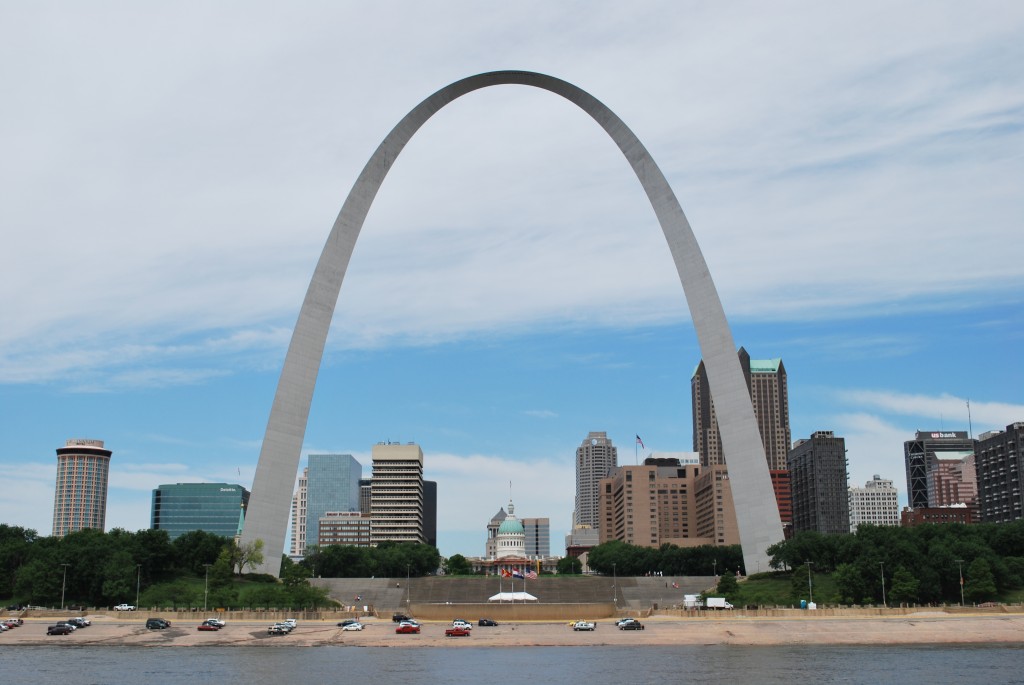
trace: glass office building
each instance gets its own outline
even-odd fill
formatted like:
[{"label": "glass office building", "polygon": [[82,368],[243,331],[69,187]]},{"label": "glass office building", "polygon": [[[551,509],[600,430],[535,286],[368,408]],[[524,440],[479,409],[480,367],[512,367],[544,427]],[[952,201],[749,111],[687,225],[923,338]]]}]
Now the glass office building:
[{"label": "glass office building", "polygon": [[249,491],[237,484],[219,483],[180,483],[161,485],[152,492],[151,529],[167,531],[172,540],[187,532],[199,530],[226,537],[233,538],[241,532],[245,511],[250,495]]},{"label": "glass office building", "polygon": [[360,512],[360,480],[362,476],[362,466],[355,458],[348,454],[308,454],[308,465],[306,513],[306,548],[319,544],[318,523],[328,512]]}]

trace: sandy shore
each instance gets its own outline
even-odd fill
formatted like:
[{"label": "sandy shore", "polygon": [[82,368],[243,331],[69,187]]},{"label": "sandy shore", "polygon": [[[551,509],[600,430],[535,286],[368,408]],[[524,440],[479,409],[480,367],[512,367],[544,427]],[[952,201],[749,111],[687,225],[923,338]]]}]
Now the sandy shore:
[{"label": "sandy shore", "polygon": [[806,612],[794,612],[793,618],[715,618],[685,619],[656,616],[644,620],[645,631],[621,631],[610,621],[598,622],[594,632],[575,632],[565,623],[513,623],[492,627],[474,627],[471,637],[449,638],[443,635],[448,624],[425,622],[420,635],[395,635],[395,624],[384,620],[368,620],[363,631],[343,631],[332,621],[305,621],[288,636],[268,636],[265,622],[234,622],[217,632],[197,632],[198,621],[176,621],[169,630],[146,630],[143,621],[103,615],[88,616],[94,623],[67,636],[46,636],[46,629],[53,619],[27,619],[24,625],[0,634],[0,645],[48,645],[172,646],[237,645],[273,647],[326,645],[364,647],[461,647],[651,645],[781,645],[804,644],[841,645],[1024,643],[1024,614],[989,616],[952,616],[935,611],[890,618],[815,618]]}]

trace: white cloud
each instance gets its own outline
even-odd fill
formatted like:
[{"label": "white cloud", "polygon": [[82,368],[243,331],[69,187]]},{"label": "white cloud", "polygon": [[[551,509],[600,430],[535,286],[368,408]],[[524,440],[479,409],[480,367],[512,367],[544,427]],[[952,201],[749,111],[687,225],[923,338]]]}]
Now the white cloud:
[{"label": "white cloud", "polygon": [[[335,212],[373,147],[418,99],[458,77],[497,67],[533,68],[565,77],[605,100],[640,136],[663,167],[691,218],[731,317],[802,319],[968,298],[1018,289],[1024,280],[1019,261],[990,259],[1013,237],[1021,213],[1019,138],[1023,12],[1013,5],[987,5],[984,10],[948,3],[886,7],[882,25],[875,6],[712,9],[646,2],[625,12],[610,2],[585,13],[539,3],[519,13],[457,3],[443,10],[411,8],[392,27],[386,47],[361,28],[384,20],[378,8],[319,7],[296,13],[246,5],[246,26],[232,22],[238,9],[230,4],[179,13],[108,7],[41,17],[33,7],[4,8],[0,57],[22,66],[5,85],[10,98],[27,106],[0,111],[0,179],[7,191],[0,224],[8,229],[0,290],[13,292],[0,336],[0,379],[8,383],[47,381],[69,373],[112,374],[83,380],[82,387],[162,386],[203,381],[212,368],[201,361],[225,338],[252,352],[230,365],[278,357]],[[624,326],[677,321],[688,317],[675,274],[647,202],[620,155],[584,115],[552,95],[509,87],[479,93],[446,107],[409,145],[380,192],[356,251],[336,319],[332,345],[373,346],[560,325]],[[358,52],[375,70],[336,72]],[[120,371],[126,354],[153,371]],[[949,250],[970,225],[971,250]]]},{"label": "white cloud", "polygon": [[[880,390],[848,390],[838,393],[839,399],[850,404],[868,407],[894,414],[928,419],[935,423],[944,420],[956,419],[958,424],[967,422],[969,398],[963,398],[944,393],[936,396]],[[978,401],[970,401],[969,409],[972,423],[979,428],[975,434],[988,430],[1002,429],[1007,425],[1024,418],[1024,404]]]}]

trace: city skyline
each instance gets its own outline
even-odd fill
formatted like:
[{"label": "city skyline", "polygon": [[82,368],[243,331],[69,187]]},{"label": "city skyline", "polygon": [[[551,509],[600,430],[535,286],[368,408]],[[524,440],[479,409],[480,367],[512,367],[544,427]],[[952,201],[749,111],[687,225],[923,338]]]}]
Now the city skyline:
[{"label": "city skyline", "polygon": [[[203,13],[64,7],[63,21],[31,5],[0,8],[0,50],[17,69],[8,87],[16,107],[0,113],[0,175],[8,198],[0,212],[8,261],[0,285],[7,298],[0,340],[0,400],[3,404],[0,479],[18,484],[2,522],[50,531],[56,450],[70,437],[100,438],[111,451],[107,527],[146,528],[150,493],[160,482],[236,482],[249,488],[281,361],[315,259],[359,168],[392,124],[419,99],[454,79],[498,68],[534,69],[573,82],[611,106],[643,140],[672,184],[708,261],[736,339],[754,358],[782,358],[788,373],[792,436],[830,429],[847,441],[852,485],[878,475],[893,480],[905,501],[902,444],[920,430],[990,431],[1024,419],[1021,297],[1024,267],[1001,254],[1019,242],[1022,120],[1024,9],[997,5],[909,4],[897,8],[865,7],[731,10],[651,2],[624,10],[608,2],[585,13],[547,6],[481,11],[471,4],[408,11],[398,23],[370,8],[286,12],[226,3]],[[365,465],[379,440],[416,441],[424,450],[424,478],[438,481],[438,541],[443,553],[478,551],[490,516],[506,502],[511,479],[517,508],[549,519],[557,541],[572,524],[575,449],[590,431],[606,431],[628,466],[635,434],[654,452],[691,449],[689,380],[702,356],[653,214],[617,153],[585,116],[543,94],[512,89],[453,104],[405,151],[375,202],[351,265],[317,387],[303,452],[347,452]],[[364,28],[387,20],[395,41],[378,47]],[[237,26],[226,52],[220,26]],[[350,70],[357,53],[371,68]]]}]

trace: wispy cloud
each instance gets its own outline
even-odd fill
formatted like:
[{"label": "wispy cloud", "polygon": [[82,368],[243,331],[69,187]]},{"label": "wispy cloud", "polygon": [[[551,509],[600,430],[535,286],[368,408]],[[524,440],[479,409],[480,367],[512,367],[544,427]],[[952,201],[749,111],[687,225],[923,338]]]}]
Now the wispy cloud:
[{"label": "wispy cloud", "polygon": [[558,413],[550,410],[524,410],[522,413],[527,416],[543,419],[551,419],[558,418]]},{"label": "wispy cloud", "polygon": [[[944,419],[949,420],[955,417],[961,424],[967,422],[969,398],[963,398],[944,393],[936,396],[889,391],[869,390],[846,390],[838,393],[839,399],[852,405],[866,407],[892,414],[928,419],[934,422]],[[970,418],[977,425],[1000,429],[1024,417],[1024,404],[1018,404],[978,401],[970,401]]]}]

